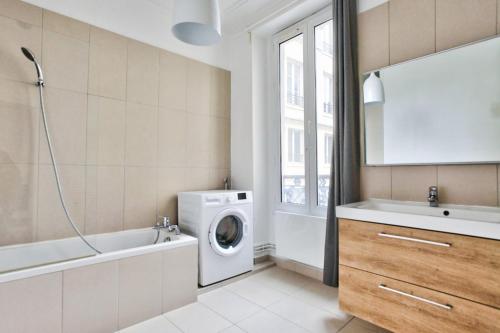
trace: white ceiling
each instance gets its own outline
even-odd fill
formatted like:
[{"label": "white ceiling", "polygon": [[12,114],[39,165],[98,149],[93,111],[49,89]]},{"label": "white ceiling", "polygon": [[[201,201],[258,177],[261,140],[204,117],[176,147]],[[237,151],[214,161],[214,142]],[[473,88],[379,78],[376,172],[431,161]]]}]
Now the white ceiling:
[{"label": "white ceiling", "polygon": [[[265,22],[274,16],[284,11],[306,3],[310,8],[311,6],[320,8],[327,5],[332,0],[219,0],[220,5],[223,33],[227,35],[233,35]],[[172,13],[173,0],[147,0],[155,5],[161,10],[166,13]]]}]

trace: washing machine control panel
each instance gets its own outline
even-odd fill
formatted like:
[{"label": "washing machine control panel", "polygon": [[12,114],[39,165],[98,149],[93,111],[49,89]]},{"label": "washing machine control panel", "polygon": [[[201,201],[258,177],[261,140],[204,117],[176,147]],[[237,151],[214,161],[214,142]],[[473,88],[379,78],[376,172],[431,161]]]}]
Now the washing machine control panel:
[{"label": "washing machine control panel", "polygon": [[251,202],[251,193],[243,191],[241,192],[233,191],[226,193],[220,192],[222,193],[216,193],[209,195],[205,196],[205,204],[210,205],[236,204]]}]

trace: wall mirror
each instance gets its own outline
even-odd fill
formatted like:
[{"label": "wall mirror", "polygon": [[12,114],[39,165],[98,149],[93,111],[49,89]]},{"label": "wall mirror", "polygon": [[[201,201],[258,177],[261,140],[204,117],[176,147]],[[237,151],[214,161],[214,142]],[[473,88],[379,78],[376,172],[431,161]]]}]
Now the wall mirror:
[{"label": "wall mirror", "polygon": [[364,103],[365,163],[369,165],[444,164],[500,162],[500,36],[482,41],[363,74],[362,78]]}]

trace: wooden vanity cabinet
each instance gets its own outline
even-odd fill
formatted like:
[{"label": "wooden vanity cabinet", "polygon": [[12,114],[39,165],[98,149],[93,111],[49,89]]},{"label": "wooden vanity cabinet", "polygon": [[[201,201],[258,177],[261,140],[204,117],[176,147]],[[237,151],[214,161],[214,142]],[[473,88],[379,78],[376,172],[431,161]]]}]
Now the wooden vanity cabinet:
[{"label": "wooden vanity cabinet", "polygon": [[500,332],[500,241],[475,237],[367,222],[339,219],[339,239],[340,277],[339,293],[340,305],[343,310],[387,329],[397,332]]}]

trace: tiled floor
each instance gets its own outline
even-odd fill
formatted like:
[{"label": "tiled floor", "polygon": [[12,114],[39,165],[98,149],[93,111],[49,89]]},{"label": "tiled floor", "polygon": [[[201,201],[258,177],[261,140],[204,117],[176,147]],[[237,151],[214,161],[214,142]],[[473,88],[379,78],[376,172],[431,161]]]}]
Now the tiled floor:
[{"label": "tiled floor", "polygon": [[386,331],[361,320],[350,316],[339,310],[337,295],[337,289],[328,287],[319,282],[295,273],[274,267],[238,281],[200,295],[197,302],[120,331],[122,333],[239,333],[243,332],[252,333],[331,333],[335,332],[348,333],[381,333]]}]

